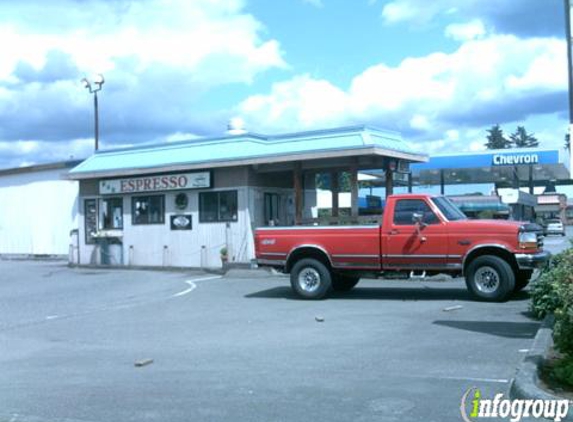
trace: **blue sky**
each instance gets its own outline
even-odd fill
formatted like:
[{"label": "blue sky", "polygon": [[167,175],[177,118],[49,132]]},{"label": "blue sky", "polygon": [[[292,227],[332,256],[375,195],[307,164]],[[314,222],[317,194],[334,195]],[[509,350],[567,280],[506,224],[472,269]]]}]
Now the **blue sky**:
[{"label": "blue sky", "polygon": [[0,1],[0,168],[86,157],[93,151],[93,101],[79,79],[102,72],[106,80],[99,97],[101,112],[100,141],[103,148],[222,135],[231,116],[243,118],[249,131],[271,134],[355,124],[369,124],[398,131],[421,152],[434,153],[481,150],[488,127],[499,123],[508,134],[521,124],[537,135],[543,147],[561,147],[567,127],[567,82],[562,0],[286,0],[278,2],[257,0],[51,0],[47,8],[45,0]]}]

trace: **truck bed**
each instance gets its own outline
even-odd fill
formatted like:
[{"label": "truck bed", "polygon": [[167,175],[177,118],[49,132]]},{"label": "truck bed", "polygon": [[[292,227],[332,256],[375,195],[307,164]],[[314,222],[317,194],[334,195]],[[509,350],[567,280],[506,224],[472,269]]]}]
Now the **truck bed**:
[{"label": "truck bed", "polygon": [[284,266],[293,251],[306,247],[318,248],[328,254],[331,266],[338,269],[365,269],[380,270],[381,263],[380,227],[376,225],[361,225],[359,226],[309,226],[260,228],[256,230],[255,240],[258,262],[265,265]]}]

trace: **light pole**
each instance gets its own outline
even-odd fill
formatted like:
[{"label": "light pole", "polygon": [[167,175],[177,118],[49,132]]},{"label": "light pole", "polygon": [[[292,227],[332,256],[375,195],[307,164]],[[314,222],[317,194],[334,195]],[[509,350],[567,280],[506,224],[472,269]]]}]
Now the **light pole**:
[{"label": "light pole", "polygon": [[[568,66],[568,81],[569,115],[569,135],[570,143],[573,139],[573,72],[572,65],[573,67],[572,36],[571,7],[570,0],[564,0],[565,9],[566,31]],[[570,177],[573,178],[573,148],[570,148],[569,155],[570,153]]]},{"label": "light pole", "polygon": [[86,77],[81,80],[85,88],[89,90],[94,96],[94,113],[95,147],[96,152],[99,147],[99,126],[98,105],[98,101],[97,92],[101,90],[103,85],[105,81],[103,75],[97,74],[94,79],[91,83]]}]

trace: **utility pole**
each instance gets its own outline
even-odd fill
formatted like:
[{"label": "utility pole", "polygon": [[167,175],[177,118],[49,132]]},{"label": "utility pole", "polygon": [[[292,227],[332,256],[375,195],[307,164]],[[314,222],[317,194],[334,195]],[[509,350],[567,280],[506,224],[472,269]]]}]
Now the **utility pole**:
[{"label": "utility pole", "polygon": [[[568,88],[569,110],[569,125],[568,129],[569,135],[569,139],[573,141],[573,72],[572,43],[571,14],[571,4],[570,0],[564,0],[565,11],[566,29],[567,52],[568,62]],[[570,156],[570,177],[573,178],[573,148],[570,148],[569,152]]]}]

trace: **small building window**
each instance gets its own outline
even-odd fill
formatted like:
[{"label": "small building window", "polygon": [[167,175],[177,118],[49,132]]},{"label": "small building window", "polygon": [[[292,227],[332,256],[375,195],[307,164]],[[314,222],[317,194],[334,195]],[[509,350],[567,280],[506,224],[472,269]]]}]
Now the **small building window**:
[{"label": "small building window", "polygon": [[123,198],[106,198],[101,201],[101,203],[99,211],[100,215],[100,223],[102,229],[123,229]]},{"label": "small building window", "polygon": [[165,197],[162,195],[156,195],[154,196],[140,196],[132,198],[132,224],[136,225],[143,224],[164,224],[165,218],[164,212],[165,206],[164,207]]},{"label": "small building window", "polygon": [[238,194],[236,190],[235,191],[205,192],[199,194],[200,209],[199,218],[199,222],[233,222],[238,220]]}]

